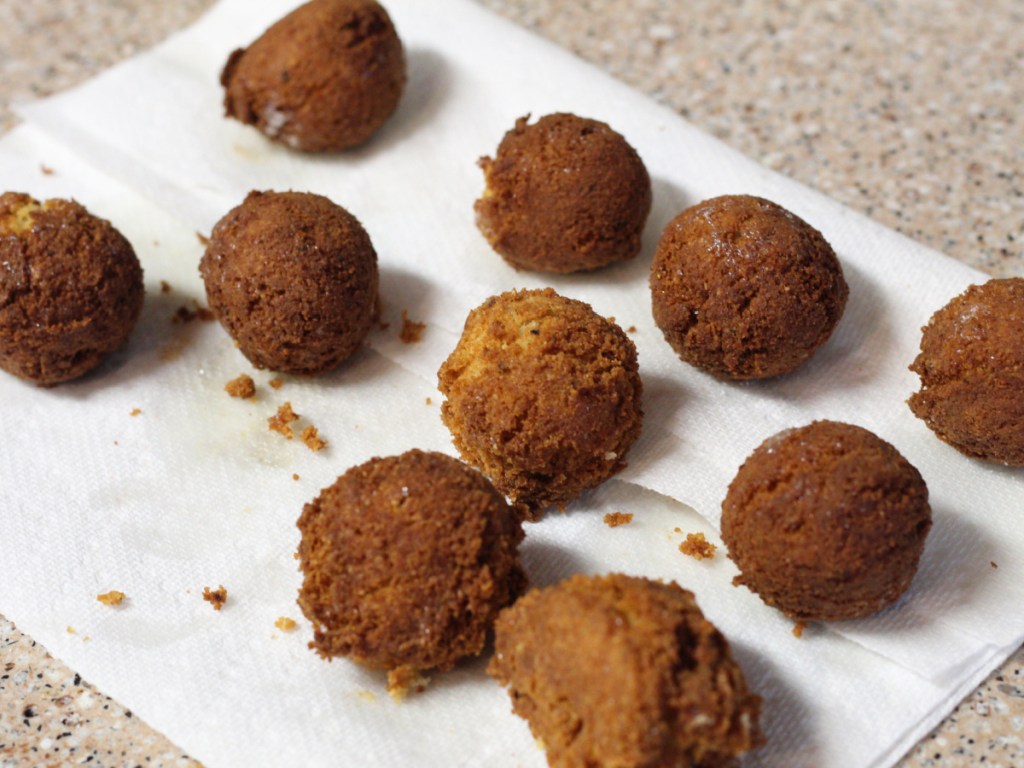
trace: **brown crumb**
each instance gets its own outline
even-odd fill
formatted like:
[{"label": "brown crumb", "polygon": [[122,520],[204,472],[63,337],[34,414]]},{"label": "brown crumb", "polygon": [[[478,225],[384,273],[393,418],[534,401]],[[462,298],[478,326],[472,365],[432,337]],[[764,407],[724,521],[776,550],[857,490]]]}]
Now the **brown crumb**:
[{"label": "brown crumb", "polygon": [[40,164],[40,170],[43,175],[47,176],[51,176],[55,174],[54,168],[48,166],[44,164]]},{"label": "brown crumb", "polygon": [[717,547],[713,544],[707,541],[703,533],[688,533],[685,540],[679,545],[679,549],[682,553],[693,557],[698,560],[709,559],[714,557]]},{"label": "brown crumb", "polygon": [[139,415],[143,412],[142,411],[141,409],[136,407],[131,410],[130,415],[130,416],[134,417]]},{"label": "brown crumb", "polygon": [[400,702],[409,692],[423,692],[430,679],[422,675],[417,670],[407,667],[399,667],[388,672],[387,679],[387,690],[393,699]]},{"label": "brown crumb", "polygon": [[193,300],[193,310],[185,305],[181,305],[175,312],[171,319],[172,323],[188,323],[197,320],[208,322],[216,319],[213,313],[210,309],[203,307]]},{"label": "brown crumb", "polygon": [[603,520],[606,525],[613,528],[630,523],[633,518],[633,513],[629,513],[616,511],[617,512],[605,513]]},{"label": "brown crumb", "polygon": [[798,621],[794,626],[792,630],[793,636],[797,638],[801,638],[807,626],[806,622],[802,621]]},{"label": "brown crumb", "polygon": [[300,476],[296,473],[295,472],[292,476],[292,478],[294,481],[298,481],[300,478]]},{"label": "brown crumb", "polygon": [[97,595],[97,600],[103,604],[109,606],[120,606],[124,601],[126,596],[123,592],[116,590],[110,590],[112,591]]},{"label": "brown crumb", "polygon": [[215,590],[211,590],[209,586],[204,586],[202,598],[211,604],[215,610],[220,611],[226,602],[228,593],[226,589],[222,584]]},{"label": "brown crumb", "polygon": [[160,280],[160,287],[161,293],[170,293],[172,289],[171,284],[164,280]]},{"label": "brown crumb", "polygon": [[209,245],[210,241],[208,237],[197,231],[196,236],[199,242],[203,247],[207,247]]},{"label": "brown crumb", "polygon": [[996,562],[992,561],[990,561],[990,564],[991,568],[996,569],[998,568],[998,566]]},{"label": "brown crumb", "polygon": [[432,398],[430,397],[426,397],[425,402],[426,405],[428,406],[432,405]]},{"label": "brown crumb", "polygon": [[408,317],[407,311],[403,309],[401,313],[402,321],[402,328],[399,335],[400,340],[404,343],[408,344],[420,342],[426,328],[426,324],[421,322],[412,321]]},{"label": "brown crumb", "polygon": [[318,430],[314,425],[309,425],[302,430],[300,434],[300,438],[309,449],[314,452],[318,452],[328,445],[327,441],[323,439],[319,436]]},{"label": "brown crumb", "polygon": [[637,328],[635,325],[631,325],[626,329],[627,333],[635,333],[637,332]]},{"label": "brown crumb", "polygon": [[249,399],[254,397],[256,393],[255,383],[251,376],[244,373],[226,383],[224,388],[228,395],[234,398]]},{"label": "brown crumb", "polygon": [[275,415],[268,418],[268,425],[270,430],[277,432],[290,440],[294,437],[294,433],[290,425],[300,417],[293,410],[289,400],[279,407]]},{"label": "brown crumb", "polygon": [[678,527],[675,527],[674,530],[675,533],[682,533],[682,529]]},{"label": "brown crumb", "polygon": [[284,632],[293,632],[297,627],[297,623],[291,618],[282,616],[276,620],[274,626],[278,629]]},{"label": "brown crumb", "polygon": [[284,380],[280,378],[272,378],[268,383],[271,388],[278,390],[283,386]]},{"label": "brown crumb", "polygon": [[77,635],[77,631],[70,625],[69,624],[66,628],[66,632],[71,635]]}]

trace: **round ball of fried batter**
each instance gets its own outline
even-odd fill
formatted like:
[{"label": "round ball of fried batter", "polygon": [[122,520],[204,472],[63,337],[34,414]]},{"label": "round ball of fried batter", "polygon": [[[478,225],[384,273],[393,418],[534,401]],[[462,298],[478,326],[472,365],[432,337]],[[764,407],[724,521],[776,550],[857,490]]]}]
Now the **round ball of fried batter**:
[{"label": "round ball of fried batter", "polygon": [[966,455],[1014,466],[1024,466],[1024,278],[992,279],[969,288],[933,315],[923,330],[920,353],[910,368],[921,376],[921,389],[908,400],[912,411],[928,425],[938,437]]},{"label": "round ball of fried batter", "polygon": [[912,583],[931,523],[927,486],[918,471],[891,445],[862,427],[831,421],[817,421],[805,427],[786,430],[766,440],[744,462],[730,486],[722,507],[722,538],[741,574],[734,580],[756,592],[764,602],[799,620],[837,620],[867,616],[895,602]]},{"label": "round ball of fried batter", "polygon": [[519,517],[484,476],[455,459],[438,453],[412,450],[398,456],[373,459],[349,470],[304,508],[297,523],[302,535],[298,551],[304,578],[297,602],[314,627],[314,647],[321,656],[346,656],[370,668],[390,670],[391,687],[401,687],[423,670],[451,668],[460,658],[480,653],[499,610],[514,601],[525,585],[525,576],[518,562],[517,548],[524,535]]},{"label": "round ball of fried batter", "polygon": [[240,350],[256,367],[297,374],[316,374],[332,369],[360,347],[375,317],[378,288],[377,258],[368,235],[355,217],[325,197],[309,193],[253,192],[215,225],[200,266],[210,308],[237,343]]},{"label": "round ball of fried batter", "polygon": [[140,314],[144,299],[143,272],[131,244],[107,221],[94,216],[75,201],[52,199],[42,203],[25,194],[9,192],[0,196],[0,369],[45,387],[77,378],[98,365],[104,357],[125,344]]},{"label": "round ball of fried batter", "polygon": [[508,263],[519,269],[561,273],[590,270],[635,257],[640,250],[642,230],[651,207],[651,181],[641,158],[622,136],[602,122],[564,113],[549,114],[528,126],[528,117],[520,118],[501,141],[494,159],[482,158],[480,162],[485,174],[485,191],[475,204],[478,227],[493,247]]},{"label": "round ball of fried batter", "polygon": [[665,227],[652,264],[650,282],[654,320],[681,359],[722,379],[740,380],[768,378],[788,373],[806,361],[829,338],[845,307],[848,291],[839,261],[821,233],[776,203],[752,196],[725,196],[706,200],[680,213]]},{"label": "round ball of fried batter", "polygon": [[600,577],[578,575],[549,588],[533,590],[501,613],[495,626],[495,653],[487,672],[508,687],[514,711],[528,722],[533,734],[546,747],[548,764],[554,768],[577,766],[620,766],[624,768],[654,768],[658,766],[733,766],[735,758],[763,743],[758,724],[761,699],[750,691],[723,635],[704,618],[691,593],[674,584],[616,574]]},{"label": "round ball of fried batter", "polygon": [[372,0],[311,0],[279,20],[247,48],[232,52],[221,74],[226,115],[256,127],[269,138],[308,153],[347,149],[367,141],[396,109],[407,78],[402,44],[385,9]]},{"label": "round ball of fried batter", "polygon": [[641,386],[635,347],[616,324],[596,314],[590,306],[547,289],[514,291],[491,297],[468,315],[459,343],[439,371],[439,390],[446,396],[441,415],[464,459],[482,470],[501,491],[526,507],[531,518],[549,504],[564,504],[584,490],[596,486],[623,467],[626,453],[642,429]]}]

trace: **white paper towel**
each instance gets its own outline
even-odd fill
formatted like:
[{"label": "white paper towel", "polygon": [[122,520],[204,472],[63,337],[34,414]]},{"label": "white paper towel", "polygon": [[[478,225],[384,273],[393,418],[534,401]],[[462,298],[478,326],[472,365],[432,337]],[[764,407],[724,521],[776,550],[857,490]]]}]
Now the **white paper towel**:
[{"label": "white paper towel", "polygon": [[[514,287],[551,286],[635,327],[645,391],[646,429],[621,477],[529,529],[523,553],[534,583],[549,583],[574,572],[620,571],[674,579],[695,592],[704,611],[729,636],[755,690],[763,694],[769,744],[746,760],[748,765],[883,766],[904,752],[1023,639],[1022,473],[970,461],[936,440],[903,403],[916,386],[909,365],[929,314],[982,276],[753,163],[652,102],[552,46],[462,0],[387,2],[408,51],[411,80],[398,112],[369,146],[339,156],[305,157],[269,144],[256,131],[222,117],[217,76],[229,51],[247,43],[292,6],[287,2],[224,0],[193,28],[78,89],[23,109],[30,123],[0,143],[0,170],[7,186],[42,197],[73,196],[117,225],[136,246],[147,274],[147,308],[127,350],[83,381],[43,391],[4,376],[0,609],[61,658],[209,765],[544,765],[543,757],[480,660],[438,677],[425,694],[396,705],[383,695],[381,678],[340,660],[327,665],[304,647],[310,632],[296,609],[295,521],[303,503],[353,463],[415,447],[453,452],[437,413],[436,370],[455,343],[467,311],[489,295]],[[935,521],[917,580],[901,604],[868,620],[814,627],[797,641],[787,620],[730,581],[736,571],[723,555],[702,564],[680,555],[675,529],[702,530],[715,542],[721,497],[742,459],[767,435],[817,418],[841,419],[866,426],[896,445],[922,472],[931,490]],[[807,366],[780,381],[735,385],[718,382],[678,362],[652,323],[646,281],[650,254],[663,225],[689,203],[728,192],[760,194],[787,206],[822,230],[838,252],[852,290],[847,312],[834,337]],[[255,373],[261,396],[253,403],[229,399],[223,383],[250,367],[216,324],[171,324],[175,307],[202,296],[197,237],[253,188],[310,190],[327,195],[360,217],[380,254],[384,311],[391,328],[372,332],[368,349],[330,376],[267,388],[270,374]],[[517,116],[566,110],[607,121],[638,149],[654,179],[655,202],[640,259],[591,275],[556,277],[515,273],[493,254],[473,225],[472,203],[483,187],[476,157],[491,153]],[[285,399],[320,429],[332,446],[318,455],[267,430],[265,420]],[[422,344],[398,342],[399,310],[428,324]],[[229,604],[217,615],[199,598],[204,585],[229,587]],[[631,525],[610,531],[601,513],[619,508],[637,514]],[[128,605],[115,611],[94,601],[109,588],[128,593]],[[272,625],[283,614],[300,620],[301,632],[286,636]]]}]

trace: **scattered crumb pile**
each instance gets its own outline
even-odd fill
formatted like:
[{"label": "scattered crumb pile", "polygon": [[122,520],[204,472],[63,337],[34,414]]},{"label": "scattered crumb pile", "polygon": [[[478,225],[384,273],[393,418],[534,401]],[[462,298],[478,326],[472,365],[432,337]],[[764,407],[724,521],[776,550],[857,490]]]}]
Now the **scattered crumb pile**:
[{"label": "scattered crumb pile", "polygon": [[679,551],[698,560],[709,559],[714,557],[717,547],[712,543],[707,541],[703,533],[698,532],[687,534],[685,539],[679,546]]},{"label": "scattered crumb pile", "polygon": [[287,401],[280,406],[275,414],[268,418],[268,426],[270,430],[277,432],[289,440],[293,438],[294,434],[291,424],[296,421],[300,416],[293,411],[290,401]]},{"label": "scattered crumb pile", "polygon": [[327,446],[327,441],[319,436],[318,430],[314,425],[309,425],[302,430],[300,434],[300,438],[305,445],[313,452],[318,452]]},{"label": "scattered crumb pile", "polygon": [[256,393],[255,383],[251,376],[244,373],[226,383],[224,388],[228,395],[234,398],[249,399],[254,397]]},{"label": "scattered crumb pile", "polygon": [[220,611],[226,602],[228,594],[226,588],[220,584],[216,590],[212,590],[207,586],[204,587],[202,596],[204,600],[210,603],[216,611]]},{"label": "scattered crumb pile", "polygon": [[400,340],[404,343],[408,344],[420,342],[426,327],[426,323],[413,321],[408,318],[407,310],[402,310],[401,316],[402,318],[402,328],[400,332]]},{"label": "scattered crumb pile", "polygon": [[633,519],[633,513],[629,513],[616,511],[617,512],[606,513],[603,519],[605,524],[612,528],[630,523]]},{"label": "scattered crumb pile", "polygon": [[97,600],[103,604],[109,606],[118,606],[122,604],[126,597],[125,593],[117,590],[110,590],[112,591],[97,595]]}]

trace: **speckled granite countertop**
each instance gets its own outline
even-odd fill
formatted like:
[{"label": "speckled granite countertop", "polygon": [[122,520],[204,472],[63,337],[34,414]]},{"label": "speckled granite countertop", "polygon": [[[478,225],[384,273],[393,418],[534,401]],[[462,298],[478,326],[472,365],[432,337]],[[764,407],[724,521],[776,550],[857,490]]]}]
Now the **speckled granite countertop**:
[{"label": "speckled granite countertop", "polygon": [[[859,0],[801,3],[790,0],[477,0],[483,4],[549,38],[673,108],[704,129],[766,165],[807,184],[905,234],[995,276],[1024,275],[1024,75],[1024,6],[1017,0],[864,3]],[[83,764],[97,766],[196,765],[169,742],[52,657],[0,615],[0,767]],[[16,124],[9,104],[62,90],[153,44],[196,18],[213,0],[86,2],[79,0],[28,0],[0,4],[0,132]],[[961,704],[936,730],[903,760],[900,766],[1024,765],[1024,652],[1022,648]]]}]

